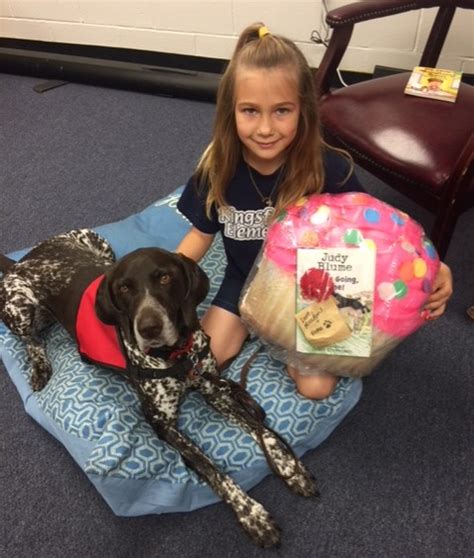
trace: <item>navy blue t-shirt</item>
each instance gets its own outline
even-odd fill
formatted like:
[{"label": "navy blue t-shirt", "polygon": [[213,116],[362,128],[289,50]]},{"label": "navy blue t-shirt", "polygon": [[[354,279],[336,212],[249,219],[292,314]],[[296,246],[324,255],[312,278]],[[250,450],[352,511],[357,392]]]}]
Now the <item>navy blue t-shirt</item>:
[{"label": "navy blue t-shirt", "polygon": [[[266,222],[273,209],[265,205],[250,179],[247,165],[241,159],[225,193],[225,198],[228,205],[217,210],[213,206],[210,219],[206,216],[205,203],[208,189],[197,185],[194,175],[188,182],[178,203],[178,208],[183,215],[189,219],[193,226],[203,233],[214,234],[221,231],[225,251],[228,263],[222,285],[213,303],[237,314],[240,292],[265,239],[267,228]],[[333,150],[327,150],[324,157],[325,177],[324,193],[342,193],[356,191],[364,191],[357,178],[354,174],[342,185],[349,171],[349,165],[346,159]],[[280,168],[270,175],[262,175],[252,168],[252,175],[263,197],[271,196],[274,204],[277,197],[277,188],[272,192],[280,172]]]}]

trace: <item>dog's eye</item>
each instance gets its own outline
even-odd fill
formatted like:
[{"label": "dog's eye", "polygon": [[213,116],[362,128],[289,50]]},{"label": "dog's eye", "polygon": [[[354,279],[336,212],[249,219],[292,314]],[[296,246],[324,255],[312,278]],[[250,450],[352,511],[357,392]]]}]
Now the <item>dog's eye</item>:
[{"label": "dog's eye", "polygon": [[171,280],[171,276],[168,274],[165,273],[160,275],[159,280],[160,284],[165,285],[163,284],[168,284]]},{"label": "dog's eye", "polygon": [[120,283],[118,287],[120,293],[124,294],[132,292],[133,286],[130,281],[125,281],[121,283]]}]

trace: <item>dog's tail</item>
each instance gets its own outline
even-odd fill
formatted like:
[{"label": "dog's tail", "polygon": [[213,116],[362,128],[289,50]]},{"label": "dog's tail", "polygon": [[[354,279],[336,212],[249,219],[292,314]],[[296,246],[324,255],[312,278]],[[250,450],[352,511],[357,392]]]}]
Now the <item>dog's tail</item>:
[{"label": "dog's tail", "polygon": [[0,255],[0,273],[5,274],[15,263],[15,261],[1,254]]}]

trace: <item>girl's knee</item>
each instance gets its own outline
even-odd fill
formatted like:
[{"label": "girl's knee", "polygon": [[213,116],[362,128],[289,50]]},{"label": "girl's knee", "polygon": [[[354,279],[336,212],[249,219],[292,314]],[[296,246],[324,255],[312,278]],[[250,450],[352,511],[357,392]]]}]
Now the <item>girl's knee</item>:
[{"label": "girl's knee", "polygon": [[295,382],[296,388],[300,395],[309,399],[318,400],[328,398],[334,391],[338,382],[338,377],[327,374],[325,374],[310,376],[300,374],[296,369],[289,369],[288,372]]},{"label": "girl's knee", "polygon": [[304,376],[300,376],[300,380],[296,382],[296,386],[299,393],[304,397],[314,400],[320,400],[329,397],[334,392],[339,378],[332,376],[322,378],[318,376],[313,377],[308,375],[308,380],[301,380]]},{"label": "girl's knee", "polygon": [[219,366],[232,359],[239,353],[248,333],[241,320],[238,316],[224,309],[215,306],[211,306],[204,316],[201,323],[204,330],[210,336],[211,342],[211,348]]}]

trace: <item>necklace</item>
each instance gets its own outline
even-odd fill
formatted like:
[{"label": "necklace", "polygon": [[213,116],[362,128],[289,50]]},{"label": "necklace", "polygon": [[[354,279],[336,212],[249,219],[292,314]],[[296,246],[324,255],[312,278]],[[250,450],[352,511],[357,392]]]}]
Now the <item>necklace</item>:
[{"label": "necklace", "polygon": [[261,191],[257,185],[250,167],[246,162],[246,164],[251,182],[255,190],[259,196],[263,204],[267,207],[273,207],[273,203],[272,196],[276,189],[279,184],[282,174],[285,165],[282,165],[273,185],[271,192],[268,196],[264,196]]}]

